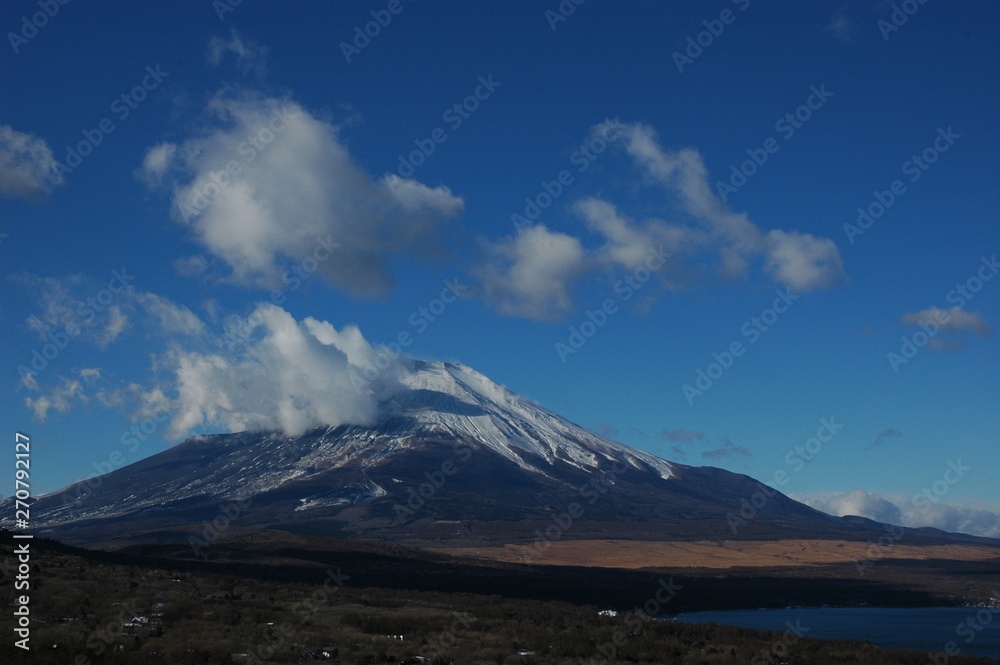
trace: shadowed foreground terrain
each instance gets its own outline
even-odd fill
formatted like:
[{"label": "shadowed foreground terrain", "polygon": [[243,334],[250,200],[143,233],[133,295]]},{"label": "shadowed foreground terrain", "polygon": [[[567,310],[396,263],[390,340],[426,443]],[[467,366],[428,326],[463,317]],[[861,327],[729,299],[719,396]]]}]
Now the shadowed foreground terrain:
[{"label": "shadowed foreground terrain", "polygon": [[[475,663],[751,663],[927,663],[927,654],[884,650],[846,640],[826,641],[782,633],[654,620],[649,615],[708,608],[800,604],[823,598],[832,604],[849,604],[863,597],[872,604],[913,605],[946,604],[955,599],[946,584],[937,589],[931,580],[945,576],[926,574],[922,588],[867,579],[783,577],[780,569],[758,569],[754,575],[670,574],[656,572],[537,566],[462,559],[402,547],[274,534],[257,534],[213,543],[204,561],[183,547],[143,546],[120,552],[79,550],[41,539],[32,542],[32,653],[14,648],[9,640],[0,647],[3,663],[232,663],[251,662],[418,663]],[[996,567],[952,563],[952,574],[973,580],[975,589],[997,585]],[[3,533],[3,561],[13,567],[10,533]],[[0,585],[12,596],[12,570],[6,567]],[[988,663],[987,659],[951,657],[949,664]],[[617,616],[599,616],[598,609],[619,609]]]}]

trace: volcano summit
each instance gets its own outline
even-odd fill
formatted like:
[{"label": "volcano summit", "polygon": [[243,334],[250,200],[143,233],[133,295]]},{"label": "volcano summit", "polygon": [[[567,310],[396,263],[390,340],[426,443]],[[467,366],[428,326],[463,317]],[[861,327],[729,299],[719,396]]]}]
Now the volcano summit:
[{"label": "volcano summit", "polygon": [[[716,468],[680,465],[619,443],[574,424],[461,364],[412,361],[398,388],[381,400],[379,420],[371,426],[346,425],[317,428],[294,437],[268,431],[195,436],[172,448],[105,475],[38,498],[33,507],[37,533],[73,544],[94,545],[127,542],[209,542],[223,534],[259,530],[280,530],[303,534],[384,540],[421,546],[471,546],[537,542],[541,539],[614,539],[667,541],[803,538],[862,540],[880,526],[867,520],[836,518],[810,508],[749,477]],[[769,498],[736,533],[729,520],[745,500],[762,495]]]}]

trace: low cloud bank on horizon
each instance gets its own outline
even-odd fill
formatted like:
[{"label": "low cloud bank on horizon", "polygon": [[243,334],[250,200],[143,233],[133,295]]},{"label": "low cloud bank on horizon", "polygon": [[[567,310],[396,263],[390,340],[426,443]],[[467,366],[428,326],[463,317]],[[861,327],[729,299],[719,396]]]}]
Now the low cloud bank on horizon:
[{"label": "low cloud bank on horizon", "polygon": [[935,496],[933,501],[922,495],[908,498],[902,496],[888,495],[857,489],[849,492],[793,493],[788,496],[816,509],[838,517],[853,515],[864,517],[880,522],[914,528],[931,527],[947,531],[992,538],[1000,538],[1000,511],[994,507],[980,507],[948,503]]}]

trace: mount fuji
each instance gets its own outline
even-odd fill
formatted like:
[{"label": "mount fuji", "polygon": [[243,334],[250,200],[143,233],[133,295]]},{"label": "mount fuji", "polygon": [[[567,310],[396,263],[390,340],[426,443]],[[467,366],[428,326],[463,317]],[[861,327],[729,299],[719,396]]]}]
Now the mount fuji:
[{"label": "mount fuji", "polygon": [[[836,518],[810,508],[749,477],[716,468],[688,466],[667,461],[599,435],[554,414],[461,364],[411,361],[400,388],[380,402],[380,415],[375,425],[320,427],[295,437],[272,432],[247,432],[196,436],[151,457],[38,498],[32,505],[33,532],[76,545],[102,546],[138,542],[208,542],[223,535],[258,530],[279,530],[304,534],[382,540],[424,546],[446,543],[458,546],[529,542],[556,525],[560,539],[614,538],[646,540],[825,538],[864,539],[881,526],[860,518]],[[753,500],[753,517],[735,527],[733,518]]]}]

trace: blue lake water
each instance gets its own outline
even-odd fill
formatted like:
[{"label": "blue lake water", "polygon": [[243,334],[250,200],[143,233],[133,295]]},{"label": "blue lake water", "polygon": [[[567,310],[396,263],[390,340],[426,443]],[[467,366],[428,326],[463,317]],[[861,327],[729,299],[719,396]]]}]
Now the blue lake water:
[{"label": "blue lake water", "polygon": [[961,607],[957,608],[802,608],[700,612],[677,615],[676,620],[694,623],[715,623],[763,630],[782,631],[787,629],[786,622],[808,628],[807,637],[830,639],[846,638],[870,642],[879,647],[901,649],[916,649],[928,652],[944,653],[951,643],[951,652],[980,657],[986,656],[1000,662],[1000,608]]}]

